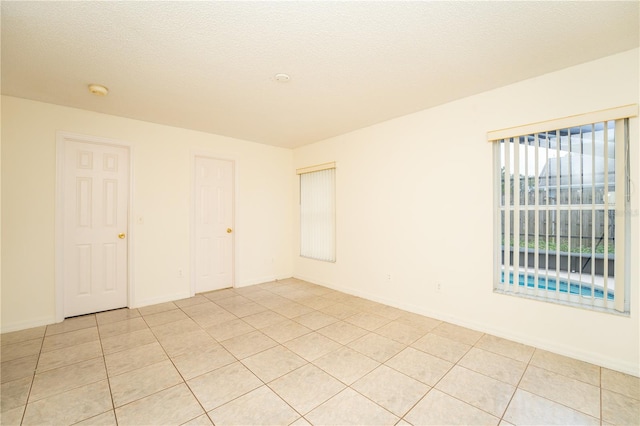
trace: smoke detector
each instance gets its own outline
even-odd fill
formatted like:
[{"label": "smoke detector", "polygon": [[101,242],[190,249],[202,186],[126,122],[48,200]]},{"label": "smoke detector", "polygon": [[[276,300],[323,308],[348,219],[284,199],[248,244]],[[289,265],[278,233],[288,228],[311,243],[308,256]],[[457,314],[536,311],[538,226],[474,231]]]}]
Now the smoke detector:
[{"label": "smoke detector", "polygon": [[97,96],[103,97],[107,95],[109,91],[108,90],[105,86],[97,84],[90,84],[88,87],[89,92]]},{"label": "smoke detector", "polygon": [[289,81],[290,80],[290,76],[286,74],[282,73],[280,73],[275,75],[275,79],[277,82],[284,83]]}]

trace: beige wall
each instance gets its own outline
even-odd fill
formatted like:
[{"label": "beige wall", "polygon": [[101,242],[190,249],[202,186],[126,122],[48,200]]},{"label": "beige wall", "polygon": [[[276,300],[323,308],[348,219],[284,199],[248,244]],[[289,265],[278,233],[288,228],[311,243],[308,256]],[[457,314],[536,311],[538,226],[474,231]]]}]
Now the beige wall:
[{"label": "beige wall", "polygon": [[[209,134],[10,97],[2,96],[2,332],[55,322],[55,218],[56,130],[124,141],[132,146],[133,176],[132,218],[144,217],[143,225],[134,220],[130,224],[133,298],[132,307],[188,297],[190,290],[190,238],[192,157],[193,153],[206,153],[216,157],[235,160],[236,174],[235,228],[236,232],[236,285],[241,286],[292,276],[292,177],[291,173],[292,151]],[[185,272],[182,278],[177,275],[180,268]]]},{"label": "beige wall", "polygon": [[[633,194],[631,292],[631,317],[619,316],[507,296],[493,293],[492,219],[493,215],[492,146],[485,141],[487,131],[639,102],[638,49],[515,84],[369,127],[295,150],[294,168],[332,161],[337,161],[337,261],[334,265],[298,257],[298,218],[297,195],[294,205],[294,276],[490,333],[638,375],[640,362],[639,291],[639,251],[638,190]],[[638,118],[631,124],[632,179],[636,188],[640,186]],[[436,291],[436,283],[441,283],[441,292]]]}]

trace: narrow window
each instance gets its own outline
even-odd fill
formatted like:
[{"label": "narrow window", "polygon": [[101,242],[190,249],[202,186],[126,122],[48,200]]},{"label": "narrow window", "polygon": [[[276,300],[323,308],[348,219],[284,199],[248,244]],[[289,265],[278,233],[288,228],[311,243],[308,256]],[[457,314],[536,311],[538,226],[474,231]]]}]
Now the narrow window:
[{"label": "narrow window", "polygon": [[321,165],[297,170],[300,177],[300,256],[330,262],[335,262],[336,258],[335,241],[335,163]]},{"label": "narrow window", "polygon": [[504,293],[591,308],[622,312],[629,312],[628,256],[627,241],[630,234],[628,215],[630,198],[629,190],[628,117],[611,119],[520,134],[514,129],[506,131],[517,135],[490,140],[495,143],[494,149],[496,209],[495,224],[495,291]]}]

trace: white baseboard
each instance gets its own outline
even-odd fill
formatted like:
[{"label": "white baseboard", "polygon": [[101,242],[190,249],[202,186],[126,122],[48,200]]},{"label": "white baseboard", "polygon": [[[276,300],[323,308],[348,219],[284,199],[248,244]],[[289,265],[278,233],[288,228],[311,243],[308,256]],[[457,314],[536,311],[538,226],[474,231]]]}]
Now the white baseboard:
[{"label": "white baseboard", "polygon": [[55,316],[49,316],[45,317],[41,317],[28,320],[24,321],[20,321],[13,323],[9,323],[7,324],[3,323],[0,327],[0,332],[5,333],[43,326],[50,325],[55,323]]},{"label": "white baseboard", "polygon": [[129,308],[138,308],[156,304],[174,301],[191,297],[188,291],[184,291],[186,292],[175,293],[171,295],[165,295],[157,297],[135,301]]}]

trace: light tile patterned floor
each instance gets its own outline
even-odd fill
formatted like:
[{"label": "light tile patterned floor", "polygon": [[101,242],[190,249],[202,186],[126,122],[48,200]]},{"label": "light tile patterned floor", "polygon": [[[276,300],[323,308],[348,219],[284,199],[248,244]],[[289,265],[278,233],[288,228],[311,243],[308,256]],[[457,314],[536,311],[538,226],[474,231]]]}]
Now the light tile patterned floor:
[{"label": "light tile patterned floor", "polygon": [[640,425],[640,379],[635,377],[408,312],[293,279],[242,288],[217,291],[182,300],[132,310],[124,309],[69,319],[61,323],[2,335],[1,424],[155,425],[159,424],[222,425],[324,425],[533,424]]}]

